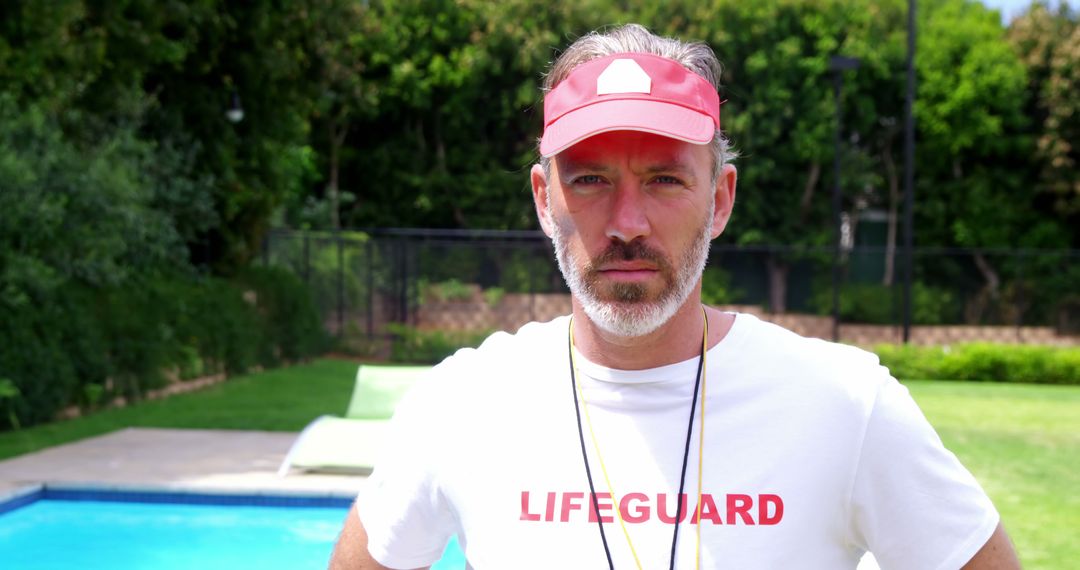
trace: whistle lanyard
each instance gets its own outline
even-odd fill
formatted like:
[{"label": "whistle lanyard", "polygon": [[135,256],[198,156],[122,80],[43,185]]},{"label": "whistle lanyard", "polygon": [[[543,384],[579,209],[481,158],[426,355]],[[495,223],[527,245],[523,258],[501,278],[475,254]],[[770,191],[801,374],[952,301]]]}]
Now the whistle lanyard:
[{"label": "whistle lanyard", "polygon": [[[583,411],[595,453],[611,498],[615,506],[614,511],[638,569],[643,569],[618,506],[618,501],[605,465],[589,413],[589,408],[580,385],[576,381],[576,365],[574,357],[573,317],[570,318],[568,344],[571,378],[581,451],[590,490],[592,504],[610,570],[615,570],[601,516],[585,442],[582,415]],[[689,417],[682,465],[672,541],[669,568],[674,569],[678,536],[684,501],[682,499],[685,487],[685,480],[699,390],[701,394],[700,402],[697,504],[693,520],[700,518],[703,472],[706,373],[706,356],[708,345],[708,318],[703,306],[704,326],[702,341]],[[697,542],[695,552],[695,567],[700,569],[701,526],[700,521],[696,526]]]}]

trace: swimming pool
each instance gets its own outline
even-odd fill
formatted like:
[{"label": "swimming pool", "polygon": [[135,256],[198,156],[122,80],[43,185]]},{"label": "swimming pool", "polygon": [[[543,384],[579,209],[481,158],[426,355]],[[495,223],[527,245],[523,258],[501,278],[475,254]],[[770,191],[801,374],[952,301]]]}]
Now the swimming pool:
[{"label": "swimming pool", "polygon": [[[135,493],[46,489],[0,505],[0,557],[4,569],[49,569],[124,570],[149,569],[172,570],[196,568],[209,570],[244,568],[325,569],[351,500],[331,497],[299,497],[252,495],[211,495],[187,493]],[[464,557],[454,540],[433,569],[454,570],[465,568]]]}]

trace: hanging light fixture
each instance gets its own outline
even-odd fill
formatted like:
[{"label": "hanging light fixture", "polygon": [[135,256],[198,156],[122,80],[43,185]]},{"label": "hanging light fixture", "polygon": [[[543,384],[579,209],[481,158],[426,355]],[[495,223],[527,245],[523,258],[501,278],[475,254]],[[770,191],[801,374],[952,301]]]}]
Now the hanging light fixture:
[{"label": "hanging light fixture", "polygon": [[225,111],[225,115],[228,120],[234,124],[242,121],[244,117],[244,111],[241,105],[238,93],[234,90],[231,96],[231,102],[229,108]]}]

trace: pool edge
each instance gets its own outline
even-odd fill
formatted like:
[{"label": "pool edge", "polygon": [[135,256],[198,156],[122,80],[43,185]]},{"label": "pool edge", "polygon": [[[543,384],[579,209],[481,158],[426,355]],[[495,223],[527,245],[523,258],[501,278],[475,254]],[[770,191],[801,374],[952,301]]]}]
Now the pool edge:
[{"label": "pool edge", "polygon": [[356,496],[336,493],[301,491],[294,492],[183,488],[171,486],[76,484],[70,483],[52,484],[45,483],[24,486],[9,492],[0,493],[0,516],[40,500],[132,502],[136,503],[253,506],[296,508],[306,507],[349,508]]}]

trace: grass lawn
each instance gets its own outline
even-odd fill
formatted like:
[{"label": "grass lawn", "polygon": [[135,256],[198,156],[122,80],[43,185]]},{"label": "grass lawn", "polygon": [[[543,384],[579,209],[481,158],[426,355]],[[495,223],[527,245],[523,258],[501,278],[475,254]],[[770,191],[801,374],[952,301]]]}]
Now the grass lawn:
[{"label": "grass lawn", "polygon": [[240,429],[279,431],[298,431],[320,414],[344,415],[354,386],[357,364],[349,361],[320,359],[311,363],[232,378],[225,382],[200,391],[142,403],[126,408],[108,410],[77,419],[33,427],[13,432],[0,432],[0,459],[129,427]]},{"label": "grass lawn", "polygon": [[[1029,569],[1072,569],[1080,554],[1080,458],[1080,387],[925,381],[907,381],[906,385],[949,447],[976,476],[996,503],[1025,565]],[[357,363],[323,359],[304,365],[234,378],[209,389],[121,409],[109,410],[78,419],[0,434],[0,459],[128,427],[235,429],[298,431],[319,414],[344,414],[352,389]]]},{"label": "grass lawn", "polygon": [[1080,396],[1080,387],[958,382],[910,381],[905,383],[946,444],[974,474],[994,501],[1017,548],[1025,569],[1072,569],[1080,558]]}]

